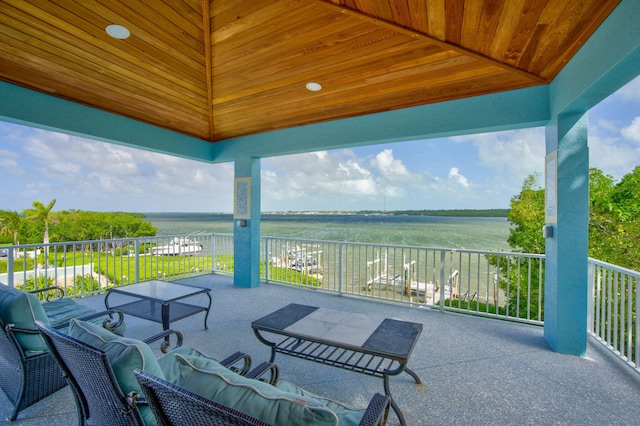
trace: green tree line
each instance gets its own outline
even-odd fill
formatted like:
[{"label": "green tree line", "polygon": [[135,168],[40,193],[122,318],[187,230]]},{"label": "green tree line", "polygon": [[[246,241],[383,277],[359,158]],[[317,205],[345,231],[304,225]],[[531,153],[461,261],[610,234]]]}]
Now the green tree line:
[{"label": "green tree line", "polygon": [[[590,169],[589,194],[589,256],[596,259],[634,270],[640,270],[640,165],[624,176],[617,182],[610,176],[595,168]],[[512,197],[508,219],[512,226],[508,240],[509,245],[514,251],[529,253],[544,253],[545,241],[540,229],[545,224],[544,207],[544,190],[537,182],[537,177],[532,175],[527,178],[520,193]]]},{"label": "green tree line", "polygon": [[[383,212],[386,214],[391,215],[429,216],[460,217],[508,217],[509,209],[455,209],[449,210],[441,209],[439,210],[396,210]],[[357,211],[358,214],[377,214],[381,213],[380,211],[370,210]]]},{"label": "green tree line", "polygon": [[[624,176],[617,182],[610,176],[595,168],[590,170],[589,197],[588,253],[590,257],[619,266],[634,270],[640,270],[640,174],[640,165],[631,172]],[[545,223],[545,191],[538,183],[538,176],[532,175],[526,178],[520,193],[511,198],[508,220],[511,226],[508,242],[514,252],[545,254],[545,240],[540,229]],[[516,266],[506,264],[498,265],[501,272],[500,286],[508,295],[510,302],[508,309],[510,314],[542,320],[538,313],[543,313],[544,294],[539,294],[538,286],[529,286],[529,283],[544,282],[544,271],[538,267],[539,260],[532,260],[531,276],[524,279],[514,272]]]},{"label": "green tree line", "polygon": [[46,205],[38,201],[34,201],[31,208],[25,209],[21,212],[6,210],[0,210],[0,244],[30,244],[58,242],[96,240],[120,238],[131,238],[157,235],[157,229],[149,222],[144,220],[144,215],[136,213],[116,212],[96,212],[76,210],[52,211],[56,201],[55,199]]}]

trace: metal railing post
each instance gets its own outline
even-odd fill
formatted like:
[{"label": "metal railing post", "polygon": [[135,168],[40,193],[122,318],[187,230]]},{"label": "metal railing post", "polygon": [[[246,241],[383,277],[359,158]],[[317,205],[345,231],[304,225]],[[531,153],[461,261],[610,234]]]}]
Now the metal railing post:
[{"label": "metal railing post", "polygon": [[8,248],[7,259],[7,285],[10,287],[14,287],[14,250],[13,246]]},{"label": "metal railing post", "polygon": [[441,250],[440,263],[440,285],[439,289],[440,295],[440,311],[444,313],[445,307],[445,267],[446,255],[444,250]]},{"label": "metal railing post", "polygon": [[212,271],[216,271],[215,251],[215,240],[216,236],[214,233],[211,237],[210,242],[211,263],[211,269]]},{"label": "metal railing post", "polygon": [[134,244],[135,255],[134,258],[134,276],[135,282],[140,282],[140,239],[136,237]]},{"label": "metal railing post", "polygon": [[264,240],[264,248],[265,276],[265,282],[269,282],[270,263],[269,248],[269,239],[267,236]]},{"label": "metal railing post", "polygon": [[338,276],[339,278],[338,287],[338,291],[341,296],[343,292],[343,266],[344,260],[343,262],[344,252],[344,244],[340,244],[339,247],[339,261],[338,268],[339,272]]},{"label": "metal railing post", "polygon": [[587,332],[593,333],[594,329],[593,327],[594,317],[594,309],[595,275],[595,264],[589,261],[588,264],[588,288],[587,311]]}]

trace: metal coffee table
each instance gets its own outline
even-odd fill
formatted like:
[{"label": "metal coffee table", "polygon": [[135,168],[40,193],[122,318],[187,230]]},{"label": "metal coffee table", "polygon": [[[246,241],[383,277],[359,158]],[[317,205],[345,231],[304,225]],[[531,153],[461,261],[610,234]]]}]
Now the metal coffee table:
[{"label": "metal coffee table", "polygon": [[[423,328],[422,324],[297,304],[290,304],[251,323],[256,337],[271,348],[271,356],[270,363],[274,361],[276,352],[360,373],[382,378],[384,382],[384,391],[391,399],[391,405],[398,416],[402,425],[407,425],[403,415],[391,394],[389,384],[389,377],[406,372],[413,377],[417,385],[422,382],[415,372],[406,367],[408,361]],[[276,341],[271,341],[264,336],[268,333],[274,335]],[[276,336],[282,336],[281,341]]]},{"label": "metal coffee table", "polygon": [[[184,285],[178,283],[154,280],[121,287],[110,288],[105,298],[105,305],[107,309],[115,309],[124,313],[156,322],[161,323],[164,330],[169,330],[171,321],[176,321],[201,312],[205,312],[204,326],[207,330],[207,321],[212,301],[209,289]],[[180,300],[201,294],[205,294],[208,298],[208,306],[202,306],[180,302]],[[137,299],[133,301],[115,306],[110,305],[109,298],[114,294],[124,295]]]}]

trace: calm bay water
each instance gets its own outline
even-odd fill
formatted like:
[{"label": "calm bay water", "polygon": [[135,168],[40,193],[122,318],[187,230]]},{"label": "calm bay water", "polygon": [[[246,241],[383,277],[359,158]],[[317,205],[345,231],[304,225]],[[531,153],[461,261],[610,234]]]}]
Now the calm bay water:
[{"label": "calm bay water", "polygon": [[[507,239],[509,235],[509,224],[506,218],[449,217],[423,216],[357,215],[297,214],[299,215],[263,215],[261,221],[261,235],[279,237],[395,245],[484,250],[509,250]],[[189,213],[146,213],[147,218],[158,230],[158,235],[168,235],[198,233],[233,233],[233,220],[231,214]]]}]

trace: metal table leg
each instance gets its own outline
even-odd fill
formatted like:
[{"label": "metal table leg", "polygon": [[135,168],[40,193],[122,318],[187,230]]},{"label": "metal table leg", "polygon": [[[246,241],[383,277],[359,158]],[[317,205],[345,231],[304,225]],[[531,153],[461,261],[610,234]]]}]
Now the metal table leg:
[{"label": "metal table leg", "polygon": [[385,394],[390,397],[390,404],[392,408],[396,414],[400,422],[401,426],[406,426],[406,421],[402,412],[399,408],[392,395],[391,394],[389,384],[389,377],[386,373],[383,378]]},{"label": "metal table leg", "polygon": [[394,410],[400,421],[401,426],[406,426],[406,421],[402,412],[391,394],[389,383],[389,377],[392,375],[399,375],[404,371],[415,379],[416,384],[422,384],[421,380],[417,374],[411,370],[412,369],[407,368],[405,364],[401,364],[399,368],[389,371],[385,371],[383,375],[384,390],[386,395],[390,397],[390,403],[393,410]]},{"label": "metal table leg", "polygon": [[253,329],[254,333],[258,340],[264,344],[270,347],[271,351],[271,356],[269,362],[272,363],[274,362],[276,353],[276,343],[267,340],[260,334],[259,330]]},{"label": "metal table leg", "polygon": [[207,321],[209,314],[212,302],[212,298],[209,291],[208,291],[204,294],[206,294],[209,300],[208,306],[207,307],[205,316],[204,321],[204,326],[205,330],[208,329]]}]

